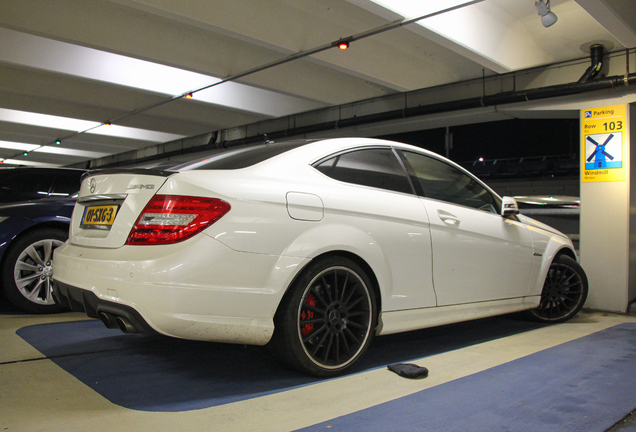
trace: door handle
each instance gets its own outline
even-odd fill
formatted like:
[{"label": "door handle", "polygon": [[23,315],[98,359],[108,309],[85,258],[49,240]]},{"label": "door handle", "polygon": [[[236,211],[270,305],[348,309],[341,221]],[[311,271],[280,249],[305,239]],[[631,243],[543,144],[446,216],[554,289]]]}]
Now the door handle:
[{"label": "door handle", "polygon": [[458,226],[460,223],[460,219],[453,215],[449,213],[440,210],[438,213],[439,218],[445,223],[449,225],[451,225]]},{"label": "door handle", "polygon": [[460,220],[455,217],[444,216],[440,216],[441,220],[446,223],[452,225],[458,225],[460,224]]}]

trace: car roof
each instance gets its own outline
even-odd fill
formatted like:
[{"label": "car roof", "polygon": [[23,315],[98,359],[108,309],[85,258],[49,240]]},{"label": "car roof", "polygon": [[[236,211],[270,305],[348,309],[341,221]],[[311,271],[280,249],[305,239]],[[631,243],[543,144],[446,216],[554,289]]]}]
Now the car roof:
[{"label": "car roof", "polygon": [[394,147],[424,153],[436,157],[440,156],[424,149],[407,144],[392,141],[370,138],[331,138],[333,139],[291,140],[278,143],[270,142],[258,145],[243,146],[220,150],[185,163],[179,164],[167,169],[176,171],[200,169],[235,169],[246,168],[271,159],[283,160],[289,158],[296,158],[305,160],[311,163],[330,155],[342,151],[351,150],[361,147],[377,146]]}]

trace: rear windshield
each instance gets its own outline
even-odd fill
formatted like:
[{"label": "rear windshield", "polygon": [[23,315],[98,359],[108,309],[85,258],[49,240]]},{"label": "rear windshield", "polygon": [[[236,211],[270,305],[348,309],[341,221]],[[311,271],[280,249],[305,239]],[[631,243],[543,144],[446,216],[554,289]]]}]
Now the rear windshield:
[{"label": "rear windshield", "polygon": [[282,143],[263,144],[255,146],[245,147],[221,151],[193,161],[188,162],[172,167],[171,170],[183,171],[186,170],[231,170],[249,167],[307,143],[307,139],[302,141],[293,141]]}]

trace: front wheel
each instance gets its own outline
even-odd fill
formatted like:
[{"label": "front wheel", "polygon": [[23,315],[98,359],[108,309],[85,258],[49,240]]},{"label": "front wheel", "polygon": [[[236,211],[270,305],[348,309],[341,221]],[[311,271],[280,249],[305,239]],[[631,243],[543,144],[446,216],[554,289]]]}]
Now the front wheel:
[{"label": "front wheel", "polygon": [[2,273],[2,286],[6,298],[13,306],[27,313],[55,313],[64,310],[60,305],[56,304],[52,294],[53,276],[52,265],[53,251],[65,241],[68,236],[65,230],[54,228],[39,228],[18,237],[6,252],[1,269]]},{"label": "front wheel", "polygon": [[535,321],[549,323],[558,323],[566,321],[575,316],[583,306],[586,300],[588,292],[588,282],[584,270],[575,260],[565,255],[561,255],[554,260],[549,269],[542,292],[539,307],[526,312],[529,317]]},{"label": "front wheel", "polygon": [[316,261],[308,266],[292,285],[280,305],[275,318],[275,331],[269,346],[271,352],[295,369],[317,376],[337,376],[351,368],[365,353],[372,340],[376,324],[376,303],[371,281],[362,268],[349,259],[341,257],[331,257]]}]

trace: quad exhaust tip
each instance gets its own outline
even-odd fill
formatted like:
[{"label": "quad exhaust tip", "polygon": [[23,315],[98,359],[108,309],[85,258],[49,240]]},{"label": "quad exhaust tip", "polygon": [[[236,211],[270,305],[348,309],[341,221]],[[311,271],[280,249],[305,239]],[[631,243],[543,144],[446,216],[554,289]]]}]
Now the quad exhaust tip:
[{"label": "quad exhaust tip", "polygon": [[124,333],[137,333],[138,331],[136,327],[126,319],[122,317],[117,317],[116,319],[116,323],[119,329]]},{"label": "quad exhaust tip", "polygon": [[110,329],[115,329],[119,328],[116,322],[116,317],[111,314],[104,312],[100,312],[98,315],[99,318],[106,327]]},{"label": "quad exhaust tip", "polygon": [[132,324],[129,320],[123,317],[114,315],[106,312],[99,312],[98,317],[107,328],[112,329],[118,329],[125,333],[138,333],[139,331],[136,326]]}]

